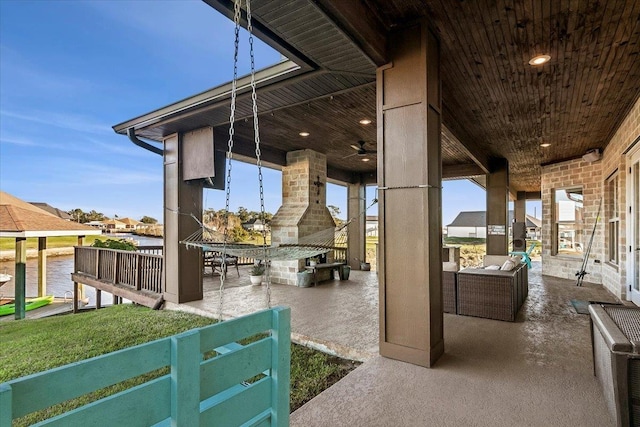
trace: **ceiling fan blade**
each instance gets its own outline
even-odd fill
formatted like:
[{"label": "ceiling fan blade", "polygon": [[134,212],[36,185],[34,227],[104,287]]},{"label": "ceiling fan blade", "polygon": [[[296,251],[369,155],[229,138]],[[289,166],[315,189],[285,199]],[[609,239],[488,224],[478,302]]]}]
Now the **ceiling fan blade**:
[{"label": "ceiling fan blade", "polygon": [[367,150],[369,149],[366,150],[367,154],[377,154],[377,150]]},{"label": "ceiling fan blade", "polygon": [[355,156],[359,155],[357,154],[359,153],[353,153],[351,154],[350,154],[344,157],[345,159],[348,158]]},{"label": "ceiling fan blade", "polygon": [[352,144],[349,146],[355,150],[360,150],[361,147],[358,146],[354,144]]}]

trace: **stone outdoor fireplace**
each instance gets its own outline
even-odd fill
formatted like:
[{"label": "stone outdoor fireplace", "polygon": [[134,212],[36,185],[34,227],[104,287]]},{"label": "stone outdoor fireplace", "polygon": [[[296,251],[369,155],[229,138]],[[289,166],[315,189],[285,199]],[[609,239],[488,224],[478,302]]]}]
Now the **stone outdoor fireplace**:
[{"label": "stone outdoor fireplace", "polygon": [[[326,180],[327,176],[326,155],[306,149],[287,153],[287,165],[282,170],[282,186],[283,198],[282,205],[271,221],[271,228],[272,244],[297,243],[298,239],[335,226],[334,220],[326,206]],[[296,285],[297,281],[297,272],[304,270],[306,259],[285,261],[272,261],[271,278],[273,283],[281,284]],[[326,280],[332,272],[324,269],[319,275],[318,280]]]}]

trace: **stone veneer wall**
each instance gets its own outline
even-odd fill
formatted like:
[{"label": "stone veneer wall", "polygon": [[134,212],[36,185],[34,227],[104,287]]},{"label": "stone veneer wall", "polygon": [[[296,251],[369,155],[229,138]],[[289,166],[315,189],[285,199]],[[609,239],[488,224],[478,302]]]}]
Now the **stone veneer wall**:
[{"label": "stone veneer wall", "polygon": [[[599,203],[603,198],[603,206],[586,271],[590,273],[585,277],[585,281],[603,284],[608,290],[621,299],[626,299],[626,232],[627,188],[626,157],[623,153],[640,135],[640,99],[638,99],[604,151],[602,160],[590,164],[579,159],[542,167],[543,241],[542,260],[543,274],[571,279],[575,279],[575,273],[581,268],[582,258],[578,258],[560,255],[552,256],[553,204],[553,189],[577,186],[583,187],[585,204],[585,246],[590,237]],[[618,170],[618,177],[620,222],[619,261],[618,265],[607,263],[605,250],[608,237],[606,231],[607,218],[605,211],[605,180]]]},{"label": "stone veneer wall", "polygon": [[[298,239],[335,226],[332,216],[326,206],[326,184],[327,178],[326,155],[308,149],[287,153],[287,165],[282,170],[282,182],[283,200],[282,205],[271,221],[272,244],[291,243],[297,243]],[[297,281],[297,272],[304,270],[305,259],[286,261],[272,261],[271,277],[272,283],[296,285]],[[326,280],[332,272],[324,269],[317,280]],[[312,183],[318,180],[324,184],[319,188]]]},{"label": "stone veneer wall", "polygon": [[[541,187],[542,197],[542,262],[543,274],[570,279],[576,279],[575,273],[580,270],[583,260],[582,256],[552,255],[552,251],[554,223],[554,190],[573,187],[581,187],[583,191],[584,204],[583,243],[586,250],[593,228],[598,209],[598,205],[602,196],[601,161],[590,163],[580,159],[555,164],[543,167]],[[594,283],[601,283],[601,264],[604,259],[604,223],[599,219],[586,270],[589,274],[583,280]]]},{"label": "stone veneer wall", "polygon": [[[618,250],[619,254],[619,263],[615,265],[605,262],[602,267],[603,285],[612,293],[622,299],[626,299],[627,295],[626,287],[627,275],[628,244],[627,235],[627,214],[628,210],[627,193],[628,166],[626,162],[626,157],[623,153],[635,141],[640,137],[640,98],[639,98],[621,125],[617,130],[603,154],[602,167],[602,177],[603,181],[618,170],[618,187],[619,191],[618,208],[620,217]],[[608,239],[606,232],[604,237]]]}]

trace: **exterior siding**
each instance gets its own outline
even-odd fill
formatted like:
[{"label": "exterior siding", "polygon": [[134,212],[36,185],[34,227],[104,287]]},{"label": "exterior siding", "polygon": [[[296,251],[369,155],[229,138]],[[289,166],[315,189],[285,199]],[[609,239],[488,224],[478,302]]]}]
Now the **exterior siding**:
[{"label": "exterior siding", "polygon": [[447,229],[447,237],[462,237],[466,238],[469,237],[486,238],[486,227],[464,227],[449,226]]}]

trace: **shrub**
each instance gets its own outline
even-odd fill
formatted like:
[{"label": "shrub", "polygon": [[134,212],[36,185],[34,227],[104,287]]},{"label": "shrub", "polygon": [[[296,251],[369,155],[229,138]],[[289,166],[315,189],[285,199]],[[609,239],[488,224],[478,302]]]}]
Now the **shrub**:
[{"label": "shrub", "polygon": [[121,250],[134,251],[138,248],[136,246],[133,242],[123,239],[116,240],[112,239],[108,239],[104,242],[96,239],[92,246],[95,247],[113,249]]}]

